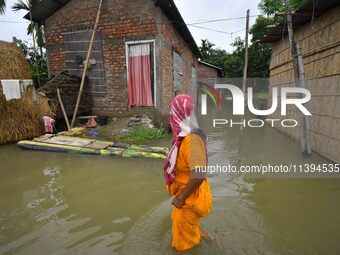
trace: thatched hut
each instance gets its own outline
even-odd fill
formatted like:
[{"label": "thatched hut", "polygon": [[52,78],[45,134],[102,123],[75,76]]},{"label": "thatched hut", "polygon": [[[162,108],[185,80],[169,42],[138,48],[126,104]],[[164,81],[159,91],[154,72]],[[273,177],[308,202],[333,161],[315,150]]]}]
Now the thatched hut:
[{"label": "thatched hut", "polygon": [[[2,87],[0,84],[0,144],[4,144],[18,141],[24,139],[32,138],[40,135],[44,133],[42,118],[45,114],[50,116],[53,114],[49,106],[46,98],[37,95],[37,99],[35,102],[32,98],[32,90],[29,90],[26,94],[22,95],[21,99],[17,99],[6,101],[5,97],[2,92]],[[22,51],[12,43],[0,41],[0,81],[6,79],[14,79],[16,80],[31,79],[31,76],[28,64]]]}]

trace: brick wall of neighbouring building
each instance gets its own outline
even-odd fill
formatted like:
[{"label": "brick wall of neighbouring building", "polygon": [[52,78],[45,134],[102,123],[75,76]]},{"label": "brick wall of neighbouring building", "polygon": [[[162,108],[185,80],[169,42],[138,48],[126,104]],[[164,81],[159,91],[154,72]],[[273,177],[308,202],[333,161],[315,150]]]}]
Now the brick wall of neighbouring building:
[{"label": "brick wall of neighbouring building", "polygon": [[[103,3],[101,19],[98,28],[98,34],[95,41],[102,45],[94,46],[94,51],[91,58],[99,60],[89,71],[90,83],[93,87],[98,86],[93,92],[94,104],[94,114],[112,115],[133,113],[134,109],[128,107],[126,57],[126,42],[145,40],[154,40],[156,51],[156,107],[163,113],[168,113],[170,100],[175,94],[173,87],[172,51],[175,50],[181,54],[183,61],[183,67],[182,92],[188,93],[192,88],[192,66],[197,67],[197,59],[181,36],[177,32],[160,8],[155,6],[153,0],[110,0]],[[45,32],[50,70],[51,74],[67,69],[66,61],[72,61],[67,57],[68,53],[65,45],[65,34],[80,31],[89,31],[93,28],[99,0],[73,0],[56,12],[45,21]],[[85,58],[88,42],[85,37],[84,50],[77,52]],[[77,74],[81,74],[81,70],[73,70]],[[100,60],[102,55],[102,63]]]},{"label": "brick wall of neighbouring building", "polygon": [[[340,22],[339,17],[340,7],[337,7],[317,18],[312,24],[308,23],[296,29],[295,34],[296,40],[300,43],[304,60],[305,72],[307,80],[307,88],[310,90],[312,97],[307,107],[312,114],[310,118],[311,145],[313,150],[336,162],[340,162],[340,75],[340,54],[339,50],[340,40]],[[270,66],[270,87],[277,87],[296,86],[293,82],[293,69],[290,48],[288,38],[282,39],[273,45],[273,51]],[[284,128],[280,127],[279,130],[288,135],[294,139],[299,140],[300,138],[299,128]],[[286,118],[299,119],[299,113],[296,107],[289,107]],[[279,108],[272,117],[275,118],[281,118]],[[271,99],[268,104],[271,105]]]},{"label": "brick wall of neighbouring building", "polygon": [[199,63],[198,66],[198,71],[197,75],[198,79],[208,79],[221,77],[219,73],[215,68]]}]

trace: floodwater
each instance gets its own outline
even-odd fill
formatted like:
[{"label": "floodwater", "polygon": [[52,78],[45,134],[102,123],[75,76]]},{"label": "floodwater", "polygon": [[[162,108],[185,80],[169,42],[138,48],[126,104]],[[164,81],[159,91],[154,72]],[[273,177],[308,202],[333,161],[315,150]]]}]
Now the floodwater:
[{"label": "floodwater", "polygon": [[[14,145],[0,147],[0,254],[145,254],[174,254],[169,247],[171,241],[170,200],[165,190],[162,169],[163,162],[158,160],[124,159],[117,158],[28,151],[19,149]],[[340,254],[340,179],[279,179],[249,178],[241,176],[229,176],[225,174],[214,174],[209,178],[213,194],[213,208],[211,214],[202,221],[202,226],[216,238],[214,244],[203,243],[187,254]],[[299,145],[277,131],[269,127],[254,129],[245,129],[242,150],[242,164],[279,163],[330,163],[316,153],[307,159],[301,155]],[[208,147],[210,164],[233,164],[237,158],[238,138],[238,128],[211,128],[211,121],[201,118],[203,128],[207,131],[209,139]],[[169,145],[170,139],[161,143]]]}]

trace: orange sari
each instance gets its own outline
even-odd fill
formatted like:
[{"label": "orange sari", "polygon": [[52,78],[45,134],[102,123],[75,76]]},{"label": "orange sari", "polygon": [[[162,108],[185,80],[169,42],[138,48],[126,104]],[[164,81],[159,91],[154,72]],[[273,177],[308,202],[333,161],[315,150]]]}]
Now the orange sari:
[{"label": "orange sari", "polygon": [[[201,238],[200,233],[200,218],[208,215],[212,207],[212,196],[207,178],[205,179],[198,189],[191,194],[186,200],[185,203],[181,209],[174,207],[172,213],[172,247],[178,251],[183,251],[191,248],[200,243]],[[190,134],[183,139],[180,145],[176,163],[176,175],[174,180],[169,189],[171,195],[178,195],[183,190],[190,179],[190,171],[195,170],[195,166],[206,166],[206,150],[204,142],[198,134]]]}]

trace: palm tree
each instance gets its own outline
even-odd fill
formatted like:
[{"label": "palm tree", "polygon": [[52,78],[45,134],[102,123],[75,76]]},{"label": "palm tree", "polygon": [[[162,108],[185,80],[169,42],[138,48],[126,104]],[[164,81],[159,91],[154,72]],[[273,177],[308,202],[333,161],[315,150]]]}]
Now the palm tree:
[{"label": "palm tree", "polygon": [[0,0],[0,14],[3,14],[5,12],[6,4],[6,0]]},{"label": "palm tree", "polygon": [[[44,32],[42,26],[37,23],[38,22],[31,21],[27,28],[27,34],[29,35],[35,32],[35,36],[37,44],[40,50],[40,54],[42,55],[43,51],[44,50],[42,50],[45,45],[44,36]],[[23,10],[29,11],[37,5],[40,1],[41,0],[25,0],[27,1],[22,0],[18,0],[12,7],[12,10],[15,12]],[[0,0],[0,5],[2,1],[7,1],[5,0]]]},{"label": "palm tree", "polygon": [[202,55],[203,59],[204,60],[210,56],[211,54],[212,49],[215,45],[208,40],[206,39],[202,39],[201,42],[201,46],[199,48]]},{"label": "palm tree", "polygon": [[32,19],[32,9],[39,4],[40,0],[17,0],[17,2],[12,6],[12,10],[15,12],[22,10],[28,11],[30,14],[30,21],[31,21],[27,29],[27,35],[32,34],[33,40],[34,57],[35,61],[37,78],[38,84],[40,88],[40,86],[39,63],[35,45],[37,43],[40,50],[40,55],[42,58],[43,54],[44,40],[44,35],[43,30],[41,25],[36,22],[35,23]]}]

